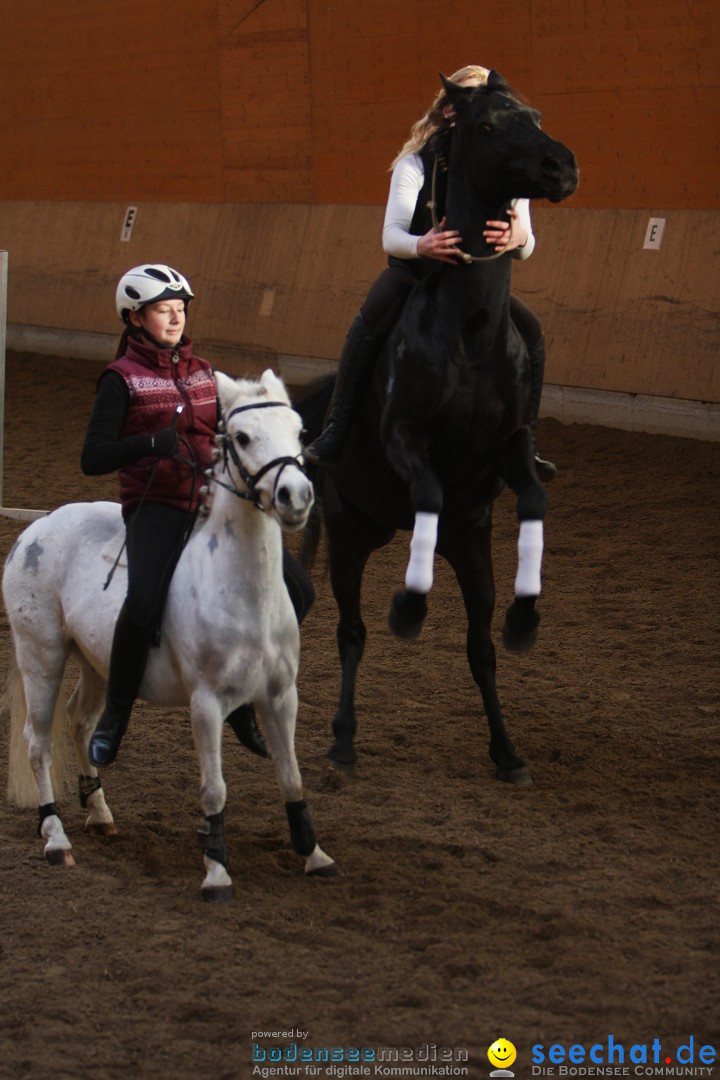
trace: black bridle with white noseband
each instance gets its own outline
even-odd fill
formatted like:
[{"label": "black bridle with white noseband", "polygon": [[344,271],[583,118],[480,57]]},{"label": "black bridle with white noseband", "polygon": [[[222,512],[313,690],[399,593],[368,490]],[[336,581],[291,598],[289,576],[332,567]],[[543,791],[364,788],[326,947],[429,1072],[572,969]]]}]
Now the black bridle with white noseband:
[{"label": "black bridle with white noseband", "polygon": [[270,506],[274,506],[276,494],[281,475],[287,466],[294,465],[305,475],[305,471],[300,462],[300,455],[278,457],[265,464],[254,474],[250,474],[240,458],[233,438],[227,430],[227,424],[237,414],[254,409],[277,407],[291,408],[287,403],[276,401],[265,401],[240,406],[232,410],[224,421],[225,430],[222,435],[222,439],[224,470],[229,472],[228,461],[229,457],[243,482],[247,485],[247,490],[243,490],[234,485],[227,484],[212,475],[213,481],[240,498],[249,500],[260,510],[264,512],[266,508],[261,505],[261,493],[257,488],[257,483],[273,468],[280,466],[274,484]]}]

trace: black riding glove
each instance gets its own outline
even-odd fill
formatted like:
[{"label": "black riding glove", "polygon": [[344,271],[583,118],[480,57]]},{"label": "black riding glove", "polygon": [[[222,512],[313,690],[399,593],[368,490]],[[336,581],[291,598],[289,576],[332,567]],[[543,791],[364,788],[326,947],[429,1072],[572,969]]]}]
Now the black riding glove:
[{"label": "black riding glove", "polygon": [[178,450],[179,439],[174,425],[158,431],[151,436],[151,454],[161,458],[172,456]]}]

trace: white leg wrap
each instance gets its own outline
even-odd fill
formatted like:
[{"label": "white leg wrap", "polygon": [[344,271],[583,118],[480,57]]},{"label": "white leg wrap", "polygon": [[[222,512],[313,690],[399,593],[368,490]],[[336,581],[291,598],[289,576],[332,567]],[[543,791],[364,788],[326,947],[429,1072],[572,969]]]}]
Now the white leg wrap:
[{"label": "white leg wrap", "polygon": [[541,590],[541,568],[543,548],[543,522],[539,520],[528,520],[521,522],[518,541],[518,567],[515,582],[515,595],[519,597],[538,596]]},{"label": "white leg wrap", "polygon": [[425,594],[429,592],[433,582],[433,563],[437,537],[438,521],[438,515],[433,513],[417,512],[412,536],[410,560],[406,572],[405,583],[406,589],[415,592]]}]

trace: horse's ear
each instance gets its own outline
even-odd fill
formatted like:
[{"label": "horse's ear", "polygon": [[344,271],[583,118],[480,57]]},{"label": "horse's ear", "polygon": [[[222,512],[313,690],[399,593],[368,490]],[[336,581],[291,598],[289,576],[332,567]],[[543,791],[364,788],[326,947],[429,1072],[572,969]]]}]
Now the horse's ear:
[{"label": "horse's ear", "polygon": [[234,399],[238,386],[237,381],[221,371],[215,370],[214,373],[221,408],[225,411],[228,407],[228,403]]},{"label": "horse's ear", "polygon": [[473,87],[465,87],[453,82],[441,73],[439,75],[443,88],[448,100],[455,110],[471,97],[474,92],[477,88]]},{"label": "horse's ear", "polygon": [[487,84],[488,88],[493,90],[507,87],[507,83],[504,77],[495,69],[491,69],[488,75]]},{"label": "horse's ear", "polygon": [[287,397],[287,392],[284,384],[282,380],[272,369],[268,368],[262,374],[260,378],[260,383],[271,396],[280,397],[282,398]]}]

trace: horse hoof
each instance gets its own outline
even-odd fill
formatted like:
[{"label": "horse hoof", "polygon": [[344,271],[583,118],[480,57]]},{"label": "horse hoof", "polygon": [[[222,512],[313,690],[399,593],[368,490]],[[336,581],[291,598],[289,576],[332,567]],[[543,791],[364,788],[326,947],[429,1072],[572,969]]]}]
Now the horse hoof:
[{"label": "horse hoof", "polygon": [[388,617],[388,625],[396,636],[406,640],[413,640],[419,636],[425,618],[427,614],[427,603],[425,594],[417,593],[406,590],[396,593],[392,601]]},{"label": "horse hoof", "polygon": [[232,901],[234,897],[233,885],[226,885],[224,886],[217,886],[204,888],[201,890],[202,900],[208,902],[223,903]]},{"label": "horse hoof", "polygon": [[512,784],[519,787],[533,786],[533,779],[527,767],[523,765],[517,768],[508,770],[497,769],[496,774],[496,778],[504,782]]},{"label": "horse hoof", "polygon": [[94,822],[88,824],[84,827],[84,831],[89,835],[95,837],[100,837],[110,838],[118,836],[118,830],[113,822],[105,823]]},{"label": "horse hoof", "polygon": [[73,867],[76,865],[75,861],[71,853],[68,849],[62,849],[56,848],[45,852],[45,856],[48,864],[52,866]]},{"label": "horse hoof", "polygon": [[357,757],[351,742],[336,740],[328,752],[328,759],[331,765],[344,769],[352,766],[356,763]]},{"label": "horse hoof", "polygon": [[537,638],[537,629],[541,618],[535,607],[536,597],[516,597],[515,601],[507,608],[502,635],[503,645],[510,651],[517,652],[524,652],[529,650],[535,645]]},{"label": "horse hoof", "polygon": [[505,624],[502,633],[502,641],[504,646],[508,651],[516,653],[521,653],[529,651],[535,646],[537,639],[537,629],[531,631],[527,633],[518,633],[512,630]]},{"label": "horse hoof", "polygon": [[307,877],[323,878],[325,879],[336,878],[342,876],[342,872],[335,863],[333,863],[313,869],[306,872]]}]

